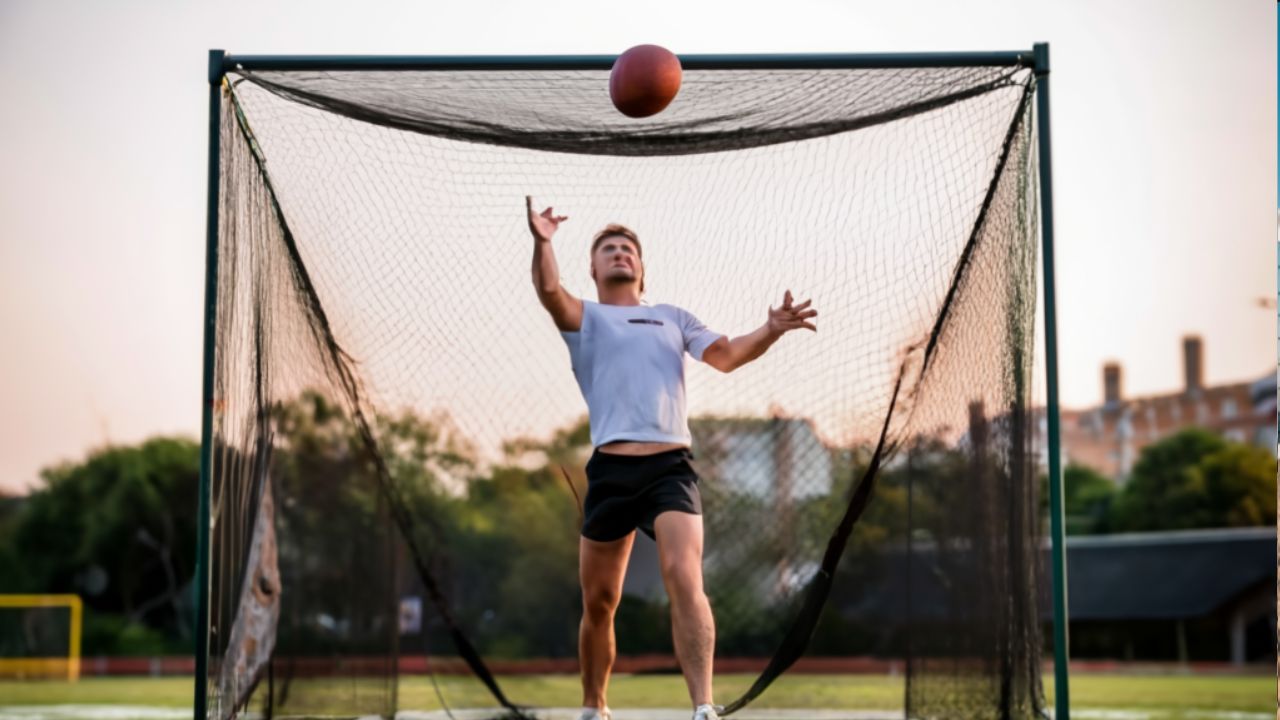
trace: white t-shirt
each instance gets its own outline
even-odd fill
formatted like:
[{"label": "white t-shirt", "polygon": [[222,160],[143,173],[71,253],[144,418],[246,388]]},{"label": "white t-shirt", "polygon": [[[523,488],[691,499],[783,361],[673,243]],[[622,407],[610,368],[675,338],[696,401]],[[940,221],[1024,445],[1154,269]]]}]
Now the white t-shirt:
[{"label": "white t-shirt", "polygon": [[691,444],[688,426],[684,376],[684,352],[701,361],[704,350],[722,335],[709,330],[689,312],[669,304],[628,306],[602,304],[584,299],[581,330],[560,333],[568,346],[573,371],[589,410],[592,446],[597,447],[615,441],[656,442]]}]

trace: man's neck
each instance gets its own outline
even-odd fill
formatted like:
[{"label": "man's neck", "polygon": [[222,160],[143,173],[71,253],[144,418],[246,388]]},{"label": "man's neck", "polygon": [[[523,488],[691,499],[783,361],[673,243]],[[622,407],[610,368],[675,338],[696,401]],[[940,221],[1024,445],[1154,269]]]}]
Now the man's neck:
[{"label": "man's neck", "polygon": [[621,286],[612,288],[604,287],[598,287],[598,301],[600,304],[625,306],[637,306],[641,304],[641,300],[639,295],[634,286]]}]

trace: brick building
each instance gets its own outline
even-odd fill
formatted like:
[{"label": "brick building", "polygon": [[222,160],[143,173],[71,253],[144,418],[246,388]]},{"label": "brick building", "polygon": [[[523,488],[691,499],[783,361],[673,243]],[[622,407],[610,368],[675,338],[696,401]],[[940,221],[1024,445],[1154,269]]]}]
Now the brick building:
[{"label": "brick building", "polygon": [[1108,476],[1123,480],[1129,473],[1144,447],[1189,427],[1204,427],[1218,432],[1231,441],[1252,443],[1267,448],[1276,447],[1276,375],[1270,372],[1259,380],[1208,387],[1204,384],[1203,343],[1199,337],[1189,336],[1183,339],[1184,384],[1180,391],[1154,396],[1127,398],[1123,392],[1123,370],[1118,363],[1107,363],[1103,369],[1104,401],[1102,405],[1084,410],[1063,410],[1061,414],[1062,453],[1066,461],[1091,467]]}]

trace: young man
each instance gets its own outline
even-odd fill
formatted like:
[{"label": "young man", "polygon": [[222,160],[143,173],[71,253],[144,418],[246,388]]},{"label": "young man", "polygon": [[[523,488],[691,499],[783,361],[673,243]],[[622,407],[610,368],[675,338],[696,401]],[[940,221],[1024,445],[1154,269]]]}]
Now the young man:
[{"label": "young man", "polygon": [[580,720],[610,720],[606,699],[607,683],[616,652],[613,624],[636,528],[657,540],[662,577],[670,600],[675,648],[694,707],[694,720],[718,720],[712,701],[713,616],[702,583],[703,530],[697,476],[692,468],[684,382],[684,353],[727,373],[759,357],[786,332],[801,328],[816,330],[809,300],[794,306],[788,290],[779,309],[769,309],[766,323],[751,333],[731,339],[711,331],[689,312],[671,305],[650,305],[642,301],[644,274],[641,245],[634,232],[620,225],[609,225],[596,235],[591,250],[590,274],[597,286],[598,303],[573,297],[562,286],[550,239],[567,217],[555,215],[550,207],[538,214],[526,196],[528,223],[535,242],[531,272],[536,292],[568,345],[573,371],[588,406],[593,454],[587,465],[588,485],[580,543],[580,575],[584,607],[579,643],[584,709]]}]

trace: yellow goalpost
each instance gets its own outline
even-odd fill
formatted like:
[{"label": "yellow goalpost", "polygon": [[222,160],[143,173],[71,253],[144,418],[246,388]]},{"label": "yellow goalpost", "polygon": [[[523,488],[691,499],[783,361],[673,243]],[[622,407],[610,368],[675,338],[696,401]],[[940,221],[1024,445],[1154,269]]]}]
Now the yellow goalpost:
[{"label": "yellow goalpost", "polygon": [[68,612],[67,646],[64,653],[14,657],[0,657],[0,677],[39,678],[63,677],[72,681],[78,680],[80,673],[80,657],[83,608],[81,599],[78,595],[66,594],[43,595],[39,594],[0,594],[0,612],[7,610],[27,610],[57,608],[66,608]]}]

